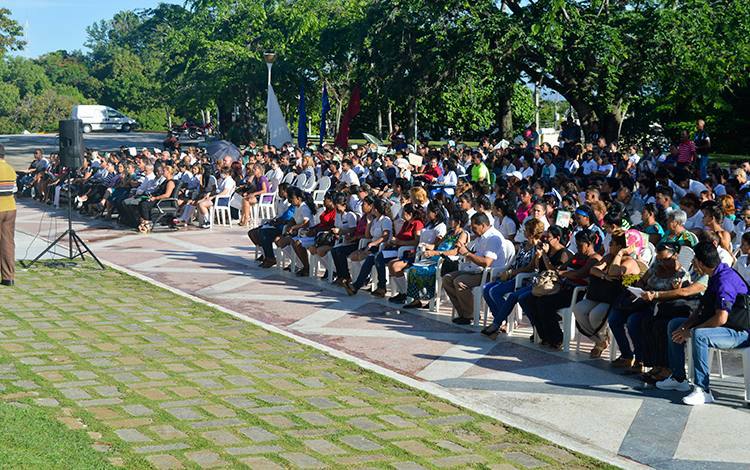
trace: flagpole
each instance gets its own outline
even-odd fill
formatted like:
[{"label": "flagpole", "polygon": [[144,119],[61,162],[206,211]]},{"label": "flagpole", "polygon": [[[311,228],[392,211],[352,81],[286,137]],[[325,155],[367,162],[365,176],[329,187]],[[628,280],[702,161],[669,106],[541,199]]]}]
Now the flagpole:
[{"label": "flagpole", "polygon": [[[268,77],[267,84],[269,91],[271,84],[271,72],[273,64],[276,59],[276,55],[273,51],[264,52],[263,56],[267,66],[268,72]],[[270,130],[267,123],[267,136],[266,143],[270,145],[270,137],[271,139]]]}]

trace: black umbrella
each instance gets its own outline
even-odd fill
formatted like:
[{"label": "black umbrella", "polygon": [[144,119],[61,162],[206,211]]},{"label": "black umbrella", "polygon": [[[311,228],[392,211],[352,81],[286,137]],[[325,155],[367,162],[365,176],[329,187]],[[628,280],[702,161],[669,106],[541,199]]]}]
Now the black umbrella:
[{"label": "black umbrella", "polygon": [[240,159],[241,153],[237,146],[236,146],[230,142],[223,140],[211,142],[206,145],[207,156],[208,154],[212,161],[216,161],[225,157],[226,156],[230,156],[235,161]]}]

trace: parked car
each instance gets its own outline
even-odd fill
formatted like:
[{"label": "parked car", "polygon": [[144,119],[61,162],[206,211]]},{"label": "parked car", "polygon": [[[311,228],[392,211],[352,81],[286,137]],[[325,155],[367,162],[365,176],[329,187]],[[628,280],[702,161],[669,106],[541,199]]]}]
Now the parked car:
[{"label": "parked car", "polygon": [[118,131],[129,132],[137,127],[137,121],[110,107],[101,105],[77,105],[72,108],[71,119],[80,119],[83,123],[83,132],[88,133],[98,130]]}]

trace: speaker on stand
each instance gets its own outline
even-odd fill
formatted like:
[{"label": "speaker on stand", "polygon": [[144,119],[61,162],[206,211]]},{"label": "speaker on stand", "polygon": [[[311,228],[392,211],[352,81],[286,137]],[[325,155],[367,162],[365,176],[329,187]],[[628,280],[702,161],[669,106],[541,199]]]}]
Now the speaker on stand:
[{"label": "speaker on stand", "polygon": [[[78,119],[59,120],[59,156],[65,172],[65,179],[62,183],[67,186],[68,198],[68,229],[63,233],[25,267],[29,268],[39,261],[45,254],[49,252],[65,238],[68,237],[68,252],[67,259],[73,260],[79,257],[85,261],[84,253],[89,253],[102,270],[104,266],[101,262],[74,230],[72,224],[72,210],[71,179],[74,171],[81,168],[84,154],[83,127],[82,121]],[[74,253],[74,244],[77,249]]]}]

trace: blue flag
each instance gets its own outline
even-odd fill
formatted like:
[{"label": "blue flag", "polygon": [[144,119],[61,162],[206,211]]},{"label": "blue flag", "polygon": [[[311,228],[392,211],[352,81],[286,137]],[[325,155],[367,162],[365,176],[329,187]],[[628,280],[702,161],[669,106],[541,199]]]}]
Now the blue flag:
[{"label": "blue flag", "polygon": [[322,147],[326,134],[326,125],[327,113],[331,110],[326,85],[324,84],[323,92],[322,97],[322,108],[320,130],[320,144]]},{"label": "blue flag", "polygon": [[300,87],[300,97],[298,111],[298,146],[301,148],[305,148],[307,145],[307,121],[305,105],[304,87],[302,84]]}]

